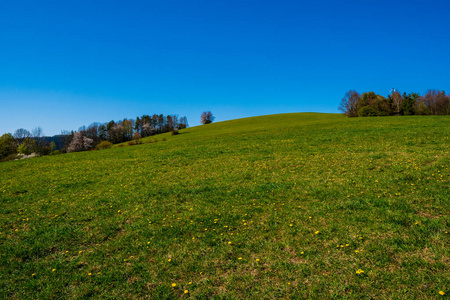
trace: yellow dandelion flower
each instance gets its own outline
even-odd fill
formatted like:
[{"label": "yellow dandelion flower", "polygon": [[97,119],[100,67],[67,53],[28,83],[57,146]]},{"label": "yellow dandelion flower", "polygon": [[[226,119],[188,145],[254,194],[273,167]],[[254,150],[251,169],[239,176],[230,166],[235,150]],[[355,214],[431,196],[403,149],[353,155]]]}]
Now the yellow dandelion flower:
[{"label": "yellow dandelion flower", "polygon": [[52,269],[52,272],[56,271],[56,269]]},{"label": "yellow dandelion flower", "polygon": [[172,283],[171,287],[172,285],[172,287],[176,287],[176,283]]},{"label": "yellow dandelion flower", "polygon": [[359,268],[356,272],[357,274],[361,274],[365,272],[364,271],[360,269]]},{"label": "yellow dandelion flower", "polygon": [[304,254],[303,250],[300,254]]},{"label": "yellow dandelion flower", "polygon": [[290,227],[294,226],[292,225],[294,224],[290,224]]},{"label": "yellow dandelion flower", "polygon": [[228,244],[231,244],[231,242],[228,242]]},{"label": "yellow dandelion flower", "polygon": [[88,276],[91,276],[92,274],[93,273],[88,273]]},{"label": "yellow dandelion flower", "polygon": [[185,295],[186,294],[190,292],[188,290],[184,290]]},{"label": "yellow dandelion flower", "polygon": [[259,262],[261,260],[257,259],[256,258],[256,262]]},{"label": "yellow dandelion flower", "polygon": [[168,262],[171,262],[171,259],[168,259]]},{"label": "yellow dandelion flower", "polygon": [[319,231],[316,231],[315,234],[319,234]]},{"label": "yellow dandelion flower", "polygon": [[441,291],[439,291],[440,296],[441,295],[445,295],[445,292]]},{"label": "yellow dandelion flower", "polygon": [[239,257],[238,260],[242,260],[242,257]]}]

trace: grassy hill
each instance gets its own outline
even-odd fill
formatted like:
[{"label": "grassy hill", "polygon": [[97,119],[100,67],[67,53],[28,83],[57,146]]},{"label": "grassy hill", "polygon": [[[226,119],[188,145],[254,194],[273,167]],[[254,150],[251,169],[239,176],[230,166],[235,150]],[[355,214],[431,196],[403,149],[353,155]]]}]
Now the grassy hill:
[{"label": "grassy hill", "polygon": [[217,123],[185,129],[175,136],[167,134],[156,137],[158,141],[134,146],[0,163],[0,294],[11,299],[94,298],[190,298],[262,299],[285,298],[410,299],[446,297],[450,294],[450,117],[426,116],[370,118],[348,118],[335,114],[300,113],[264,116]]}]

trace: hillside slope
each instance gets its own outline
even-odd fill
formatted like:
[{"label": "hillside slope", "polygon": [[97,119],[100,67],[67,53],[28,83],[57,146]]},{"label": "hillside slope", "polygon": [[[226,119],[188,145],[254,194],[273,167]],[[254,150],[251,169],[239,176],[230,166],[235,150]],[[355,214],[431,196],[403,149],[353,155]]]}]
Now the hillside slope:
[{"label": "hillside slope", "polygon": [[111,149],[44,157],[0,164],[0,294],[13,298],[136,298],[221,297],[233,299],[288,298],[436,298],[440,291],[450,294],[450,218],[450,118],[434,116],[421,117],[349,118],[335,114],[300,113],[256,117],[210,124],[186,129],[176,136],[167,134],[155,137],[159,142]]}]

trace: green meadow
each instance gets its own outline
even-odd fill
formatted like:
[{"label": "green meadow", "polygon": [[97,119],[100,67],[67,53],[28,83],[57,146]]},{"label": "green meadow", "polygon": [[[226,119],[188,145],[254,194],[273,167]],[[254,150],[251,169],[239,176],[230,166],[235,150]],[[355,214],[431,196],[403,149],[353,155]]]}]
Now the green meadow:
[{"label": "green meadow", "polygon": [[141,145],[117,147],[106,150],[75,153],[0,163],[0,296],[5,299],[176,299],[180,298],[205,299],[442,299],[450,296],[450,116],[419,116],[351,118],[336,114],[297,113],[248,118],[210,124],[181,130],[179,135],[165,134],[144,139]]}]

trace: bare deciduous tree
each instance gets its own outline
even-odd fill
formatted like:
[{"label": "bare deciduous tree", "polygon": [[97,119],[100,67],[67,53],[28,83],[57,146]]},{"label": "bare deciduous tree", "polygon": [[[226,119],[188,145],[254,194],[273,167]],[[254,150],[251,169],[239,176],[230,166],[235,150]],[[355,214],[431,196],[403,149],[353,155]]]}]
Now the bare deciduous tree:
[{"label": "bare deciduous tree", "polygon": [[16,139],[20,142],[27,138],[29,138],[31,137],[31,133],[27,130],[23,128],[20,128],[15,131],[14,135],[13,135],[15,139]]},{"label": "bare deciduous tree", "polygon": [[32,138],[35,140],[35,151],[37,154],[41,154],[45,141],[43,129],[41,127],[37,127],[33,129],[31,133]]},{"label": "bare deciduous tree", "polygon": [[392,100],[393,105],[395,110],[395,114],[400,114],[401,106],[402,106],[403,98],[399,92],[398,91],[394,91],[390,96]]},{"label": "bare deciduous tree", "polygon": [[358,102],[360,98],[360,97],[359,93],[354,90],[349,90],[342,99],[339,107],[337,108],[349,117],[357,117],[358,115]]},{"label": "bare deciduous tree", "polygon": [[209,124],[213,122],[215,118],[212,113],[211,111],[206,111],[202,113],[201,118],[201,123],[204,124]]}]

